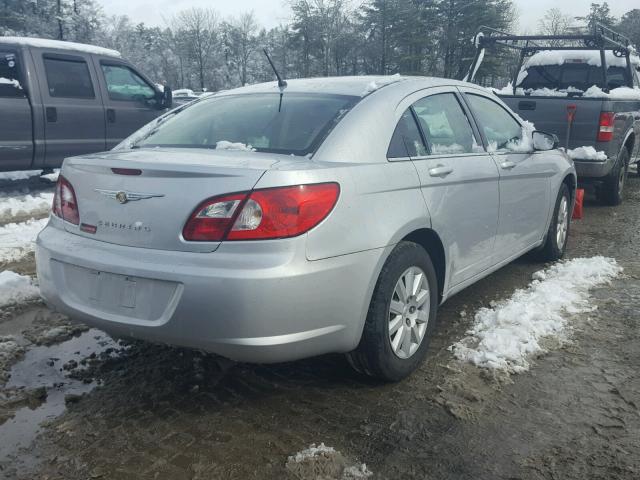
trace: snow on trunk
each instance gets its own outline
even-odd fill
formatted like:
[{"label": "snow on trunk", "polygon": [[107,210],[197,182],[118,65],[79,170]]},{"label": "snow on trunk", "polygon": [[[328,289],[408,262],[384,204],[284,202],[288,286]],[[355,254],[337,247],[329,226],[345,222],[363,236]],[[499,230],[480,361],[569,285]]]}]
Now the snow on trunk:
[{"label": "snow on trunk", "polygon": [[511,373],[516,373],[528,370],[530,356],[545,350],[540,343],[542,339],[556,338],[560,339],[564,337],[568,322],[567,315],[591,312],[597,308],[589,302],[589,288],[608,283],[623,271],[614,259],[598,256],[592,258],[579,258],[556,264],[547,269],[535,273],[533,282],[525,290],[517,290],[508,300],[501,302],[492,308],[482,308],[476,314],[472,328],[467,332],[467,336],[449,348],[457,359],[471,363],[479,367],[504,370]]},{"label": "snow on trunk", "polygon": [[38,287],[34,285],[32,279],[28,276],[21,275],[11,271],[2,271],[0,274],[0,307],[4,307],[10,305],[35,299],[39,297],[39,291]]}]

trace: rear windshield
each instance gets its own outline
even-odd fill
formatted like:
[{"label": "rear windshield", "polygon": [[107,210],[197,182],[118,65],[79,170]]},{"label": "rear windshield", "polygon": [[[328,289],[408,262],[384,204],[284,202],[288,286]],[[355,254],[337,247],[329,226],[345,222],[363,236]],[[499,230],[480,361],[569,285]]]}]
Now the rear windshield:
[{"label": "rear windshield", "polygon": [[[518,86],[526,90],[531,89],[539,89],[546,88],[558,90],[566,90],[572,88],[584,91],[595,85],[603,89],[602,68],[598,66],[589,65],[586,63],[566,63],[562,65],[532,66],[527,69],[527,75],[524,79]],[[612,66],[607,68],[608,76],[608,84],[607,88],[611,89],[629,85],[629,74],[627,68]]]},{"label": "rear windshield", "polygon": [[319,94],[289,93],[285,91],[281,98],[279,93],[233,95],[214,97],[195,103],[155,128],[133,147],[174,147],[222,149],[250,149],[263,152],[303,155],[314,152],[332,128],[357,101],[359,97]]}]

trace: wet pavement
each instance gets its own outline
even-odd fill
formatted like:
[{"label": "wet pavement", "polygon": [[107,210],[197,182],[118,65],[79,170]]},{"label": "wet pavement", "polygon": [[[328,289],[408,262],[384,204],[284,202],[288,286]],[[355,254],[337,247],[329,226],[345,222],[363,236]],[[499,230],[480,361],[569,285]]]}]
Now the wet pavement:
[{"label": "wet pavement", "polygon": [[[327,356],[288,364],[264,366],[236,364],[211,355],[139,342],[112,343],[99,331],[75,331],[73,325],[38,302],[0,313],[0,336],[11,335],[22,350],[3,366],[12,374],[0,392],[0,478],[14,479],[218,479],[326,478],[365,478],[361,464],[374,474],[367,478],[415,479],[640,479],[640,347],[639,343],[640,259],[640,177],[631,177],[624,205],[615,208],[603,207],[588,199],[584,220],[573,223],[568,257],[604,255],[616,258],[626,272],[611,285],[595,289],[591,294],[598,310],[572,318],[571,340],[561,345],[549,345],[549,352],[535,359],[530,371],[516,375],[497,374],[456,362],[447,348],[465,335],[477,309],[508,296],[531,281],[531,273],[544,267],[527,255],[450,299],[439,311],[439,324],[426,361],[414,375],[398,384],[382,384],[354,374],[341,356]],[[340,452],[307,469],[292,465],[289,456],[321,441]],[[15,268],[31,272],[33,257],[29,257]],[[349,474],[345,465],[357,466]]]}]

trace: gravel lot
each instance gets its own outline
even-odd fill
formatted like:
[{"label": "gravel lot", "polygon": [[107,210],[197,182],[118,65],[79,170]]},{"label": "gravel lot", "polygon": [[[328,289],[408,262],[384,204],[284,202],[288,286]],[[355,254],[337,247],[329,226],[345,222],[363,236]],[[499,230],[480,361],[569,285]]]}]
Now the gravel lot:
[{"label": "gravel lot", "polygon": [[[572,316],[570,341],[548,343],[549,352],[534,359],[531,370],[513,376],[456,362],[447,347],[464,337],[473,320],[473,313],[529,284],[532,274],[543,266],[525,256],[449,300],[440,310],[439,325],[427,360],[411,378],[396,384],[380,384],[353,374],[341,356],[328,356],[284,365],[260,366],[238,364],[197,352],[142,343],[113,340],[103,333],[73,323],[34,300],[0,308],[0,479],[196,479],[369,478],[412,479],[640,479],[640,353],[638,328],[640,321],[640,177],[630,176],[625,203],[617,208],[601,207],[589,198],[584,219],[574,223],[569,242],[569,257],[610,256],[624,268],[624,274],[609,285],[592,290],[593,312]],[[34,275],[33,254],[0,267],[27,275]],[[21,184],[19,194],[51,190],[32,181]],[[300,452],[315,443],[317,454]]]}]

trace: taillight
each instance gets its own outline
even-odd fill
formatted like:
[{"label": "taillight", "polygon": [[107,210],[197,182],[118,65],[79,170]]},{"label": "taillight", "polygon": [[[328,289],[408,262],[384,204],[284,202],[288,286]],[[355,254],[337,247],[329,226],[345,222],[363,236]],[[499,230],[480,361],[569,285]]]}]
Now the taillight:
[{"label": "taillight", "polygon": [[57,182],[54,195],[52,210],[53,214],[67,222],[77,225],[80,223],[78,205],[75,193],[73,187],[66,178],[60,175]]},{"label": "taillight", "polygon": [[613,138],[614,129],[615,113],[613,112],[601,112],[599,120],[599,128],[597,138],[597,142],[610,142]]},{"label": "taillight", "polygon": [[216,197],[204,202],[193,212],[183,230],[183,239],[191,241],[256,240],[286,238],[300,235],[315,227],[329,214],[336,204],[340,190],[338,183],[325,183],[261,189],[250,192]]}]

